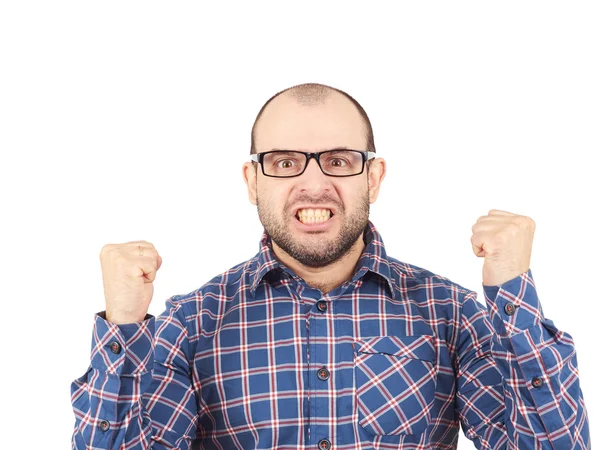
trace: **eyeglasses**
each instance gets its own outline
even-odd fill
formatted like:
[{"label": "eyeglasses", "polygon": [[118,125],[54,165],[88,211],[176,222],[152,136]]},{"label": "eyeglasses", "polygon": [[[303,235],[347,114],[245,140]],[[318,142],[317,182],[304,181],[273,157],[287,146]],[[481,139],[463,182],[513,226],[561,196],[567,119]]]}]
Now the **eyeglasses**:
[{"label": "eyeglasses", "polygon": [[286,150],[278,150],[249,155],[253,161],[261,164],[262,171],[265,176],[282,178],[295,177],[303,174],[311,158],[315,158],[323,173],[329,176],[340,177],[345,177],[359,175],[364,171],[364,166],[365,162],[376,157],[375,152],[364,151],[345,149],[337,149],[320,152],[305,152]]}]

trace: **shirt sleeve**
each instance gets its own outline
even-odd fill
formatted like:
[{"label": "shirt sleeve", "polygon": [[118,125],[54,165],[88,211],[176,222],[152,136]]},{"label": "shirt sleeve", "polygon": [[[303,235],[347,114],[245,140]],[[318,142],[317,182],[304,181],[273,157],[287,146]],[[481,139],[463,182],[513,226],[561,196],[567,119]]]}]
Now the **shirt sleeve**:
[{"label": "shirt sleeve", "polygon": [[551,320],[544,317],[530,269],[499,286],[483,286],[487,309],[476,300],[477,293],[472,291],[463,292],[460,330],[456,348],[456,373],[457,381],[456,408],[466,437],[473,441],[477,449],[591,449],[588,417],[579,381],[575,346],[571,335],[557,329]]},{"label": "shirt sleeve", "polygon": [[105,312],[96,313],[93,333],[90,366],[84,375],[74,380],[71,385],[71,399],[75,417],[75,424],[72,440],[72,449],[110,449],[125,448],[133,450],[150,449],[188,449],[196,435],[197,403],[191,375],[190,363],[193,359],[186,314],[182,303],[175,302],[172,297],[166,301],[167,309],[157,319],[149,314],[142,322],[120,325],[105,321]]}]

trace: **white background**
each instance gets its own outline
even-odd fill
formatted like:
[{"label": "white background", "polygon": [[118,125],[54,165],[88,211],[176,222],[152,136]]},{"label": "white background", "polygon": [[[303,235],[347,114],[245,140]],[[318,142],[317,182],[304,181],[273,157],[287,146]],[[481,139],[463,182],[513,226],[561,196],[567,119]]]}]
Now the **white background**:
[{"label": "white background", "polygon": [[[280,90],[303,82],[320,82],[346,91],[362,104],[372,121],[378,155],[388,162],[388,174],[371,215],[392,257],[424,267],[483,295],[480,278],[483,259],[475,257],[470,242],[472,224],[493,208],[533,217],[537,225],[530,266],[546,316],[575,338],[582,387],[593,427],[599,422],[600,393],[596,383],[599,296],[598,171],[600,108],[600,13],[595,2],[422,2],[409,4],[352,2],[255,2],[220,2],[218,7],[182,2],[4,2],[0,8],[0,185],[1,191],[0,277],[2,364],[2,448],[69,448],[74,419],[70,401],[70,382],[88,369],[93,315],[105,308],[98,252],[104,244],[143,239],[153,242],[163,259],[150,312],[158,316],[169,296],[193,291],[214,276],[255,255],[262,230],[255,208],[249,203],[241,174],[242,163],[248,159],[251,126],[263,102]],[[475,448],[462,434],[459,449]]]}]

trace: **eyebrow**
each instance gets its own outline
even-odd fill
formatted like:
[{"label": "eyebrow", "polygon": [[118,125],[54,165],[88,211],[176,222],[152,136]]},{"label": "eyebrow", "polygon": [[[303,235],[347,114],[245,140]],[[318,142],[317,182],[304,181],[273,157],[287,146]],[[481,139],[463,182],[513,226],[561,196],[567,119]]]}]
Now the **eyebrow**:
[{"label": "eyebrow", "polygon": [[[336,147],[323,150],[320,151],[323,151],[342,150],[349,150],[351,149],[345,146],[339,146],[341,147]],[[272,149],[268,151],[302,151],[300,150],[293,149],[279,148],[272,148]]]}]

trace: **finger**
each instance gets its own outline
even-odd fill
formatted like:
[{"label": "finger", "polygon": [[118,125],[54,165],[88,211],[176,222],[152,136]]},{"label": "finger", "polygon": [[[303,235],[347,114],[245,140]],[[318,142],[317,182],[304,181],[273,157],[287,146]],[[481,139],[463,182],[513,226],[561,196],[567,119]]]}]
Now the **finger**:
[{"label": "finger", "polygon": [[475,255],[479,257],[484,257],[485,255],[485,253],[482,248],[477,246],[472,243],[472,249]]},{"label": "finger", "polygon": [[472,226],[472,230],[474,234],[475,232],[488,231],[493,231],[497,229],[501,229],[503,225],[504,221],[498,221],[490,220],[486,221],[482,220],[482,221],[478,222]]},{"label": "finger", "polygon": [[479,217],[477,221],[477,222],[484,221],[504,222],[509,218],[516,217],[513,215],[498,214],[494,214],[492,215],[488,215]]},{"label": "finger", "polygon": [[506,211],[494,209],[491,209],[488,214],[491,215],[498,215],[511,216],[515,216],[518,215],[507,211]]},{"label": "finger", "polygon": [[126,246],[137,247],[138,245],[142,245],[140,246],[145,247],[154,248],[154,246],[152,243],[145,240],[139,240],[135,241],[130,241],[123,244],[122,245]]},{"label": "finger", "polygon": [[[156,259],[158,256],[158,252],[153,245],[136,244],[132,246],[127,246],[129,252],[131,252],[139,256],[146,256],[153,255]],[[158,263],[158,258],[157,261]]]},{"label": "finger", "polygon": [[474,233],[471,237],[471,241],[472,249],[475,255],[479,257],[486,255],[483,249],[483,236],[485,236],[481,233],[477,232],[478,233]]},{"label": "finger", "polygon": [[141,271],[140,275],[144,278],[144,283],[151,283],[155,280],[158,269],[156,265],[156,257],[152,256],[141,256],[138,264]]},{"label": "finger", "polygon": [[471,241],[472,249],[473,253],[478,257],[483,257],[485,256],[485,252],[482,246],[475,241],[473,240]]}]

